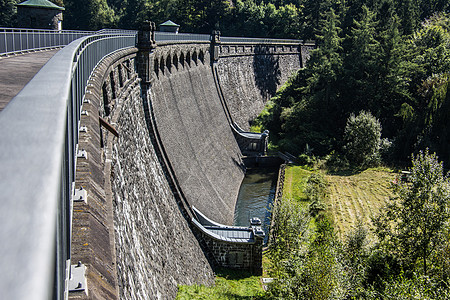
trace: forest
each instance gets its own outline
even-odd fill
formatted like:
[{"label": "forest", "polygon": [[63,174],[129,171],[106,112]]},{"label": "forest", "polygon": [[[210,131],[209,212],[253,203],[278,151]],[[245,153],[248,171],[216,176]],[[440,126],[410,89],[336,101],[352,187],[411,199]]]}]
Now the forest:
[{"label": "forest", "polygon": [[346,159],[355,162],[348,148],[349,141],[346,129],[350,117],[364,112],[374,117],[379,124],[381,137],[375,146],[380,152],[380,159],[397,164],[410,161],[411,153],[428,148],[448,164],[450,157],[450,141],[448,122],[450,114],[449,74],[450,54],[449,16],[445,12],[449,6],[448,1],[404,1],[382,0],[378,1],[322,1],[319,16],[313,27],[318,48],[313,52],[306,68],[299,70],[268,104],[265,110],[256,121],[271,132],[272,143],[281,149],[295,154],[310,153],[320,156],[332,155],[335,162],[345,163]]}]

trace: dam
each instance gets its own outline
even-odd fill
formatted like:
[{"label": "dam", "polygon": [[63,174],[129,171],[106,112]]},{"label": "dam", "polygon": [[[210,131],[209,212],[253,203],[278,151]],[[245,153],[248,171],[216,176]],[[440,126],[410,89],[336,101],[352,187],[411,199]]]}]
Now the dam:
[{"label": "dam", "polygon": [[[177,285],[204,284],[209,285],[214,283],[213,266],[219,262],[216,250],[200,229],[215,223],[232,226],[236,201],[245,172],[245,155],[263,155],[266,135],[246,133],[250,123],[262,109],[267,101],[293,72],[303,67],[314,44],[295,40],[273,40],[220,38],[219,32],[192,40],[161,40],[156,43],[154,27],[147,23],[137,35],[137,41],[133,46],[123,47],[104,56],[86,79],[86,85],[80,92],[72,89],[73,93],[82,95],[81,102],[68,110],[67,115],[80,113],[75,126],[61,125],[78,138],[75,156],[68,159],[75,166],[63,171],[73,175],[73,188],[68,187],[71,201],[64,204],[71,208],[72,214],[62,218],[62,223],[70,224],[70,240],[66,241],[69,258],[59,265],[60,274],[84,272],[79,280],[66,280],[68,287],[55,291],[72,299],[168,299],[176,297]],[[20,94],[0,114],[0,124],[6,124],[6,119],[2,116],[11,113],[25,96]],[[65,51],[79,51],[71,44],[56,54],[44,68],[50,68],[53,60],[61,59]],[[241,259],[237,254],[223,258],[229,265]],[[258,239],[257,231],[246,231],[247,239]],[[66,140],[61,148],[72,146],[71,142]]]}]

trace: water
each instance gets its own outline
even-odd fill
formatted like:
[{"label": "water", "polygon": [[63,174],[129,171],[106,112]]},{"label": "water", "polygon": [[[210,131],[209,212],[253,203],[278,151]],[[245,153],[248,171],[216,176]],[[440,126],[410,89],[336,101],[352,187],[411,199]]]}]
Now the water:
[{"label": "water", "polygon": [[277,169],[252,169],[247,171],[240,188],[234,214],[234,226],[249,226],[250,222],[248,221],[253,217],[257,217],[261,219],[263,228],[266,234],[266,241],[268,237],[268,233],[270,222],[270,208],[275,196],[278,171]]}]

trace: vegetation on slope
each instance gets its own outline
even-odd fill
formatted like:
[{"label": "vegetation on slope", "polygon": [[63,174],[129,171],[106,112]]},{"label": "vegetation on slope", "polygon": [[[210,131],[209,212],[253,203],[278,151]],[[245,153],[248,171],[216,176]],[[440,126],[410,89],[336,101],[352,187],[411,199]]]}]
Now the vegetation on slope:
[{"label": "vegetation on slope", "polygon": [[[257,123],[271,132],[271,142],[279,146],[280,150],[300,155],[308,145],[313,150],[315,155],[324,156],[333,152],[349,158],[345,138],[349,117],[366,112],[378,120],[385,147],[385,159],[396,162],[409,160],[409,155],[427,147],[438,154],[446,162],[450,160],[448,121],[450,100],[449,85],[450,55],[450,19],[446,13],[437,13],[425,19],[411,19],[399,11],[394,0],[377,1],[356,1],[350,8],[343,2],[329,3],[321,15],[316,38],[318,48],[314,50],[306,68],[299,71],[269,103],[268,112],[258,118]],[[418,1],[420,7],[426,1]]]},{"label": "vegetation on slope", "polygon": [[[450,195],[449,180],[435,154],[430,154],[428,150],[413,157],[410,180],[406,182],[395,180],[392,171],[385,169],[371,169],[347,175],[325,175],[328,185],[327,209],[315,216],[315,226],[309,226],[312,215],[307,206],[289,198],[283,198],[276,209],[282,212],[273,215],[282,222],[275,220],[275,241],[269,246],[269,256],[272,262],[272,273],[277,279],[268,291],[268,297],[288,299],[446,299],[450,296],[448,267],[450,263],[449,208]],[[306,185],[298,199],[305,199],[303,195],[307,189]]]},{"label": "vegetation on slope", "polygon": [[370,227],[372,223],[371,219],[378,215],[381,208],[388,202],[389,198],[393,196],[392,190],[390,186],[396,175],[387,169],[375,169],[366,170],[360,173],[345,176],[341,175],[327,175],[328,188],[329,194],[327,204],[328,204],[327,211],[339,237],[343,238],[354,229],[360,220],[365,226]]}]

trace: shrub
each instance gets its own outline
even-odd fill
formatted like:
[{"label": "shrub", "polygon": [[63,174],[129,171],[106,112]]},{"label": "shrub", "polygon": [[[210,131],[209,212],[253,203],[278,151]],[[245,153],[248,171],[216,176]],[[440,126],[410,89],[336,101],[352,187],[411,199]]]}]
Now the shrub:
[{"label": "shrub", "polygon": [[365,167],[379,163],[380,157],[379,153],[381,142],[381,132],[382,128],[380,122],[369,112],[362,111],[356,116],[352,113],[347,121],[345,129],[345,138],[344,136],[345,144],[344,149],[347,158],[351,163],[361,167]]},{"label": "shrub", "polygon": [[325,179],[323,175],[319,173],[314,173],[308,178],[306,186],[305,191],[307,198],[310,202],[309,209],[311,216],[315,217],[319,212],[325,210],[326,206],[324,202],[326,195],[326,188],[327,184]]}]

